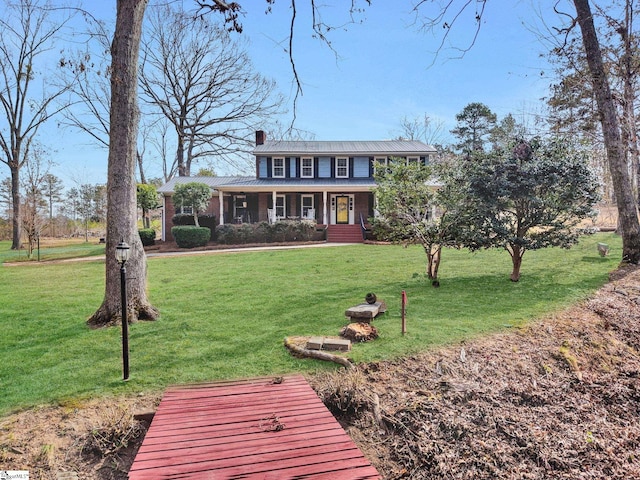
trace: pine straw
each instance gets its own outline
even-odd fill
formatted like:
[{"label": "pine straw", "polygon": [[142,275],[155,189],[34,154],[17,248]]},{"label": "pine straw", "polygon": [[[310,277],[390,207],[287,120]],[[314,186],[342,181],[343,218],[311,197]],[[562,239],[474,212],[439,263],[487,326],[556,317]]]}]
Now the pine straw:
[{"label": "pine straw", "polygon": [[588,301],[561,314],[523,329],[468,342],[457,346],[397,361],[361,365],[354,371],[320,375],[313,380],[316,388],[361,448],[386,479],[404,478],[421,479],[625,479],[640,478],[640,273],[638,269],[630,269]]}]

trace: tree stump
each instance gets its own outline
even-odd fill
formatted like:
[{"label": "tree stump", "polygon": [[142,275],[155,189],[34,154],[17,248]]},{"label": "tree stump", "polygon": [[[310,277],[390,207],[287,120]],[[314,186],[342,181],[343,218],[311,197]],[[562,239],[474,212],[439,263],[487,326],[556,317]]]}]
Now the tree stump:
[{"label": "tree stump", "polygon": [[379,336],[377,330],[371,323],[351,323],[341,329],[340,334],[341,336],[356,342],[364,342],[375,339]]}]

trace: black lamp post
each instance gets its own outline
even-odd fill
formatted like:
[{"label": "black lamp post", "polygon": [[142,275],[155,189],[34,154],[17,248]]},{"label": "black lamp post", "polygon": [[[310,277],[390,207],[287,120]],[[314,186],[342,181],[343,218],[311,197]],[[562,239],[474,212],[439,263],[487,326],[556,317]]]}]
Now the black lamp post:
[{"label": "black lamp post", "polygon": [[115,251],[116,259],[120,265],[121,297],[122,337],[123,380],[128,380],[129,376],[129,359],[128,336],[127,300],[126,281],[126,271],[125,264],[129,258],[130,248],[128,244],[121,240],[117,246]]}]

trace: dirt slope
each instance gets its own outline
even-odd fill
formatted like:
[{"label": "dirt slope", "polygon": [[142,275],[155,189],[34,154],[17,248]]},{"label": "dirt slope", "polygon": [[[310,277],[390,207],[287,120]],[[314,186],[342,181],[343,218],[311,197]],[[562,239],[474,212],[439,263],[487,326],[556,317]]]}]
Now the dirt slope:
[{"label": "dirt slope", "polygon": [[[622,271],[589,301],[531,326],[402,360],[361,365],[351,373],[341,372],[310,377],[311,383],[385,479],[405,478],[428,479],[640,479],[640,269]],[[0,469],[29,470],[33,479],[123,479],[144,433],[145,423],[132,420],[133,411],[152,411],[159,399],[157,394],[44,407],[19,413],[0,419]]]}]

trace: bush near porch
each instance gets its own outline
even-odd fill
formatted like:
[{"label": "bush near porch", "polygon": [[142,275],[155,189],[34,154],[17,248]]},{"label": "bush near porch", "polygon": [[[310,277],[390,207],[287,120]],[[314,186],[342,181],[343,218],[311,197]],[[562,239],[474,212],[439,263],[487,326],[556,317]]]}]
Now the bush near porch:
[{"label": "bush near porch", "polygon": [[316,222],[308,220],[283,220],[272,224],[265,222],[254,224],[246,224],[236,225],[230,224],[218,225],[216,228],[216,238],[218,243],[225,244],[271,243],[276,242],[304,241],[319,240],[324,239],[324,231],[316,233]]},{"label": "bush near porch", "polygon": [[[210,229],[210,241],[216,241],[215,234],[217,223],[217,217],[212,214],[199,214],[198,216],[200,227],[206,227]],[[194,226],[195,224],[194,218],[192,214],[177,214],[172,217],[172,226]]]}]

